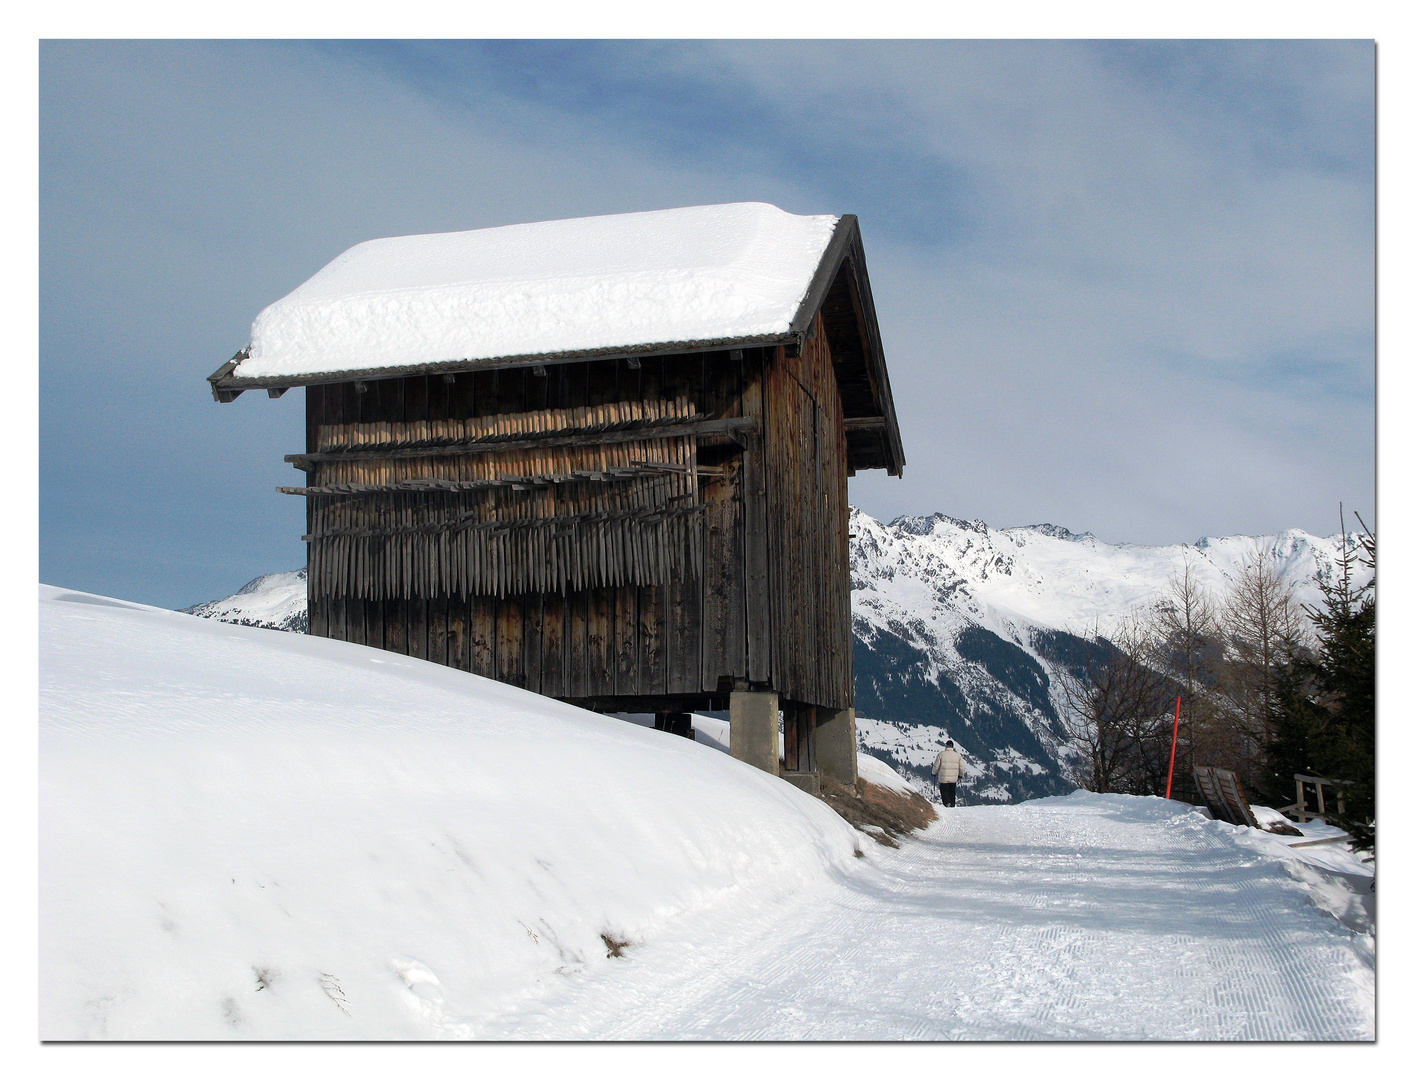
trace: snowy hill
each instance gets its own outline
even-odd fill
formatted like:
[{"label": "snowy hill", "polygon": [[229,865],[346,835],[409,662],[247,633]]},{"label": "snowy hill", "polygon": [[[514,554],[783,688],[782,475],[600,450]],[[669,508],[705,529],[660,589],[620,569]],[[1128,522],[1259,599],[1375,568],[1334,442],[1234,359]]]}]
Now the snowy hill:
[{"label": "snowy hill", "polygon": [[[1340,537],[1320,538],[1295,529],[1266,537],[1203,537],[1193,544],[1160,546],[1114,545],[1049,524],[999,530],[941,515],[900,518],[887,525],[853,508],[850,521],[857,713],[861,747],[893,766],[927,795],[937,795],[927,770],[945,738],[955,738],[968,766],[961,796],[965,801],[1003,803],[1070,792],[1068,747],[1054,675],[1056,660],[1088,630],[1110,632],[1129,611],[1158,599],[1186,560],[1215,599],[1227,595],[1242,565],[1264,550],[1303,603],[1319,603],[1317,582],[1335,573]],[[305,631],[304,570],[264,575],[231,597],[187,609],[190,613],[239,624]]]},{"label": "snowy hill", "polygon": [[229,623],[304,633],[308,632],[306,569],[265,574],[249,582],[235,594],[224,599],[200,604],[184,609],[185,613]]},{"label": "snowy hill", "polygon": [[855,865],[858,834],[823,803],[708,746],[581,710],[476,676],[346,643],[205,621],[178,613],[40,586],[41,1038],[365,1039],[483,1036],[486,1018],[613,961],[609,953],[639,946],[688,913],[750,901],[757,908],[820,885]]},{"label": "snowy hill", "polygon": [[1190,545],[1113,545],[1048,524],[1002,529],[942,516],[902,517],[886,525],[853,508],[850,521],[857,713],[873,723],[860,722],[861,744],[925,788],[927,767],[945,737],[955,738],[975,779],[962,790],[968,800],[1004,802],[1073,790],[1066,778],[1069,755],[1054,672],[1059,657],[1086,631],[1112,632],[1126,613],[1159,599],[1187,560],[1199,580],[1218,601],[1228,594],[1242,566],[1260,551],[1270,553],[1279,576],[1292,584],[1299,602],[1319,603],[1317,583],[1335,574],[1340,537],[1318,538],[1297,529],[1266,537],[1205,537]]}]

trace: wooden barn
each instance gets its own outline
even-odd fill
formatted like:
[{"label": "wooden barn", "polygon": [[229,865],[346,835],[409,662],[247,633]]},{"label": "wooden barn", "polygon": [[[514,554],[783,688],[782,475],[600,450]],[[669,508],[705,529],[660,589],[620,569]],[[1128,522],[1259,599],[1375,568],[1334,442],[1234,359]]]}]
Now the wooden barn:
[{"label": "wooden barn", "polygon": [[306,446],[287,459],[306,479],[282,490],[307,502],[309,632],[440,662],[599,711],[658,714],[658,726],[690,735],[689,711],[731,709],[731,753],[775,773],[817,790],[820,769],[852,784],[855,775],[847,478],[863,468],[901,475],[904,457],[856,218],[792,215],[765,204],[747,202],[371,241],[350,249],[255,320],[249,346],[209,377],[217,402],[231,402],[245,390],[306,387]]}]

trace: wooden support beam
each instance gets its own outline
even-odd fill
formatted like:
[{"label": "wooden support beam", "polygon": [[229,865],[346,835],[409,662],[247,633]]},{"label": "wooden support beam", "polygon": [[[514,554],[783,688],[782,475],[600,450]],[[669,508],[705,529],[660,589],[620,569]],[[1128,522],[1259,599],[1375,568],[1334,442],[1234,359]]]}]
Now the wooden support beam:
[{"label": "wooden support beam", "polygon": [[731,417],[726,419],[682,422],[647,422],[605,430],[587,429],[562,429],[554,433],[530,438],[495,438],[421,447],[397,447],[284,455],[285,460],[293,464],[313,462],[377,460],[455,456],[527,450],[561,446],[578,446],[658,439],[692,437],[709,441],[719,437],[728,442],[738,442],[745,435],[760,428],[758,422],[751,418]]},{"label": "wooden support beam", "polygon": [[279,493],[311,497],[324,497],[383,494],[398,492],[464,492],[508,487],[519,490],[586,482],[612,482],[629,480],[653,474],[683,471],[683,467],[665,463],[660,465],[645,462],[632,467],[615,467],[602,471],[581,471],[569,473],[521,476],[506,474],[494,479],[456,480],[433,477],[419,477],[383,484],[341,483],[308,487],[277,487]]},{"label": "wooden support beam", "polygon": [[266,389],[270,399],[278,399],[288,391],[289,387],[271,387]]},{"label": "wooden support beam", "polygon": [[632,522],[644,525],[653,525],[668,519],[689,517],[706,511],[703,505],[664,508],[645,508],[614,512],[601,512],[499,521],[481,521],[474,513],[451,521],[422,525],[334,528],[301,536],[303,542],[340,537],[387,537],[444,532],[479,532],[508,533],[537,530],[552,527],[563,529],[605,522]]},{"label": "wooden support beam", "polygon": [[844,422],[845,432],[862,431],[883,431],[887,425],[886,417],[879,416],[872,416],[870,417],[845,417]]}]

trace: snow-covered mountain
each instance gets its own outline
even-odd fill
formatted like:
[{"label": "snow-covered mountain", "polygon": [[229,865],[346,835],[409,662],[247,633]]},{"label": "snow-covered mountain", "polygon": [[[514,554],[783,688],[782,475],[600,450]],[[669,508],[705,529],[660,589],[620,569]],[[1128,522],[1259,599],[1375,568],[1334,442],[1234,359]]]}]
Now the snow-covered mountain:
[{"label": "snow-covered mountain", "polygon": [[1228,595],[1242,567],[1264,551],[1300,602],[1316,605],[1320,599],[1318,583],[1336,574],[1341,537],[1320,538],[1296,529],[1265,537],[1203,537],[1193,544],[1158,546],[1114,545],[1049,524],[1003,529],[944,516],[902,517],[887,525],[856,509],[851,512],[852,603],[855,643],[856,699],[861,745],[924,787],[931,787],[926,769],[946,737],[956,740],[974,777],[963,793],[971,801],[1008,801],[1067,792],[1071,752],[1061,721],[1055,666],[1086,632],[1112,633],[1123,617],[1160,599],[1186,564],[1216,601]]},{"label": "snow-covered mountain", "polygon": [[[1279,575],[1291,583],[1299,602],[1319,603],[1318,582],[1336,574],[1340,537],[1319,538],[1296,529],[1265,537],[1204,537],[1192,544],[1157,546],[1112,544],[1050,524],[1003,529],[941,515],[900,517],[887,525],[854,508],[850,520],[857,715],[861,746],[890,764],[928,795],[936,795],[928,768],[945,738],[954,738],[969,767],[960,795],[965,802],[1006,802],[1070,792],[1071,749],[1061,721],[1055,666],[1086,632],[1111,633],[1124,616],[1159,599],[1186,563],[1215,599],[1226,597],[1242,567],[1260,552],[1268,552]],[[190,613],[228,622],[306,632],[305,573],[303,569],[260,576],[231,597],[187,609]]]},{"label": "snow-covered mountain", "polygon": [[187,613],[224,622],[303,633],[308,633],[306,569],[265,574],[249,582],[236,593],[223,599],[200,604],[183,610]]}]

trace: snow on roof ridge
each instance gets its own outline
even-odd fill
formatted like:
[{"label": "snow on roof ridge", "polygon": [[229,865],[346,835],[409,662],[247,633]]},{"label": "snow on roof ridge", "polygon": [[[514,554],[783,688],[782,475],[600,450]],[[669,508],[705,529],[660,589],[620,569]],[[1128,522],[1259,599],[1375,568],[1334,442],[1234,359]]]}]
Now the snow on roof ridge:
[{"label": "snow on roof ridge", "polygon": [[482,229],[371,239],[348,249],[283,298],[263,309],[252,325],[249,357],[238,364],[238,376],[271,378],[517,356],[547,355],[684,342],[766,337],[787,333],[840,219],[831,215],[796,215],[762,202],[741,202],[515,224]]}]

